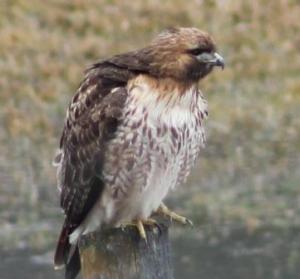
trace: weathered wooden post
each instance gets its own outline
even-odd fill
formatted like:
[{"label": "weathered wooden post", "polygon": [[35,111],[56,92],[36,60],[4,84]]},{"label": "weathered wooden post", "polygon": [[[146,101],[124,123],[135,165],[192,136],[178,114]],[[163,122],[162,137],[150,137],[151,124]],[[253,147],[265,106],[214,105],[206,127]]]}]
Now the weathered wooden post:
[{"label": "weathered wooden post", "polygon": [[159,227],[147,226],[145,227],[147,235],[147,241],[143,240],[139,235],[136,228],[128,226],[123,229],[121,228],[109,229],[95,232],[83,237],[79,244],[82,277],[85,279],[174,279],[173,274],[171,260],[169,236],[168,235],[168,225],[161,223]]}]

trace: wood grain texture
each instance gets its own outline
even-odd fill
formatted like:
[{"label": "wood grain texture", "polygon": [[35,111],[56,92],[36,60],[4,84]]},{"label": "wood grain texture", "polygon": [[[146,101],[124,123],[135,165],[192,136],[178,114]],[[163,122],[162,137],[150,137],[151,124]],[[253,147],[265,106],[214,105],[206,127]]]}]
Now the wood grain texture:
[{"label": "wood grain texture", "polygon": [[147,242],[139,237],[137,230],[133,227],[127,227],[124,229],[109,229],[92,233],[82,238],[79,245],[82,273],[83,279],[174,279],[173,275],[170,250],[170,244],[168,234],[168,226],[160,224],[160,228],[146,227],[147,237]]}]

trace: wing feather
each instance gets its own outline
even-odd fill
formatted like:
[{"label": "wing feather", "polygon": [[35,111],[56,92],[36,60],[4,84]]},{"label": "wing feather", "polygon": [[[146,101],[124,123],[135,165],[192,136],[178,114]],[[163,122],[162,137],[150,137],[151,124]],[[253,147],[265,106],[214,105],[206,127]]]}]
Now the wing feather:
[{"label": "wing feather", "polygon": [[103,89],[96,87],[90,91],[90,87],[86,87],[84,92],[87,96],[81,96],[75,105],[71,104],[69,110],[70,118],[66,120],[61,149],[63,154],[62,168],[61,173],[62,177],[61,194],[61,205],[65,212],[68,222],[73,226],[78,226],[83,220],[90,208],[86,209],[84,207],[92,207],[94,203],[88,202],[89,195],[95,196],[94,189],[102,188],[100,185],[92,187],[96,181],[101,181],[101,171],[99,169],[105,156],[105,146],[111,138],[113,138],[122,114],[122,110],[128,93],[124,87],[120,87],[112,93],[110,92],[104,97],[100,96],[89,110],[85,103],[89,94],[94,94],[93,90]]},{"label": "wing feather", "polygon": [[111,139],[115,138],[115,133],[121,120],[123,110],[127,97],[127,82],[140,73],[144,73],[148,71],[148,65],[141,57],[132,52],[126,54],[114,56],[110,59],[98,62],[87,70],[85,76],[71,102],[68,109],[64,127],[60,142],[60,150],[55,159],[55,164],[57,167],[57,175],[58,187],[61,192],[60,202],[65,214],[65,220],[57,246],[55,257],[55,266],[59,268],[67,263],[67,271],[77,273],[79,270],[75,263],[79,262],[72,259],[72,251],[74,252],[74,256],[78,255],[77,250],[72,248],[69,242],[69,236],[83,221],[89,212],[101,195],[105,186],[102,180],[102,170],[103,162],[105,162],[107,146]]},{"label": "wing feather", "polygon": [[100,75],[96,68],[88,73],[69,106],[62,135],[60,142],[60,150],[55,159],[55,164],[57,167],[57,174],[58,186],[61,191],[60,203],[65,213],[65,221],[57,247],[55,259],[55,265],[59,267],[68,262],[70,250],[70,246],[68,237],[81,223],[85,218],[93,206],[100,197],[104,187],[103,181],[101,179],[103,160],[105,160],[105,147],[113,137],[119,123],[127,96],[126,84],[118,81],[108,80]]}]

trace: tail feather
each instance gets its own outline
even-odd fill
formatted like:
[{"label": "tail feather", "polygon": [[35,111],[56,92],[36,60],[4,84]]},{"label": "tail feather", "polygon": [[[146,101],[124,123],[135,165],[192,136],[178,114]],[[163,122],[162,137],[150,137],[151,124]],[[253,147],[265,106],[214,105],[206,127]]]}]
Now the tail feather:
[{"label": "tail feather", "polygon": [[72,256],[66,266],[65,275],[65,279],[72,279],[76,278],[76,277],[79,272],[81,268],[80,258],[78,246],[76,245],[75,251],[74,252]]},{"label": "tail feather", "polygon": [[70,228],[66,225],[66,221],[62,228],[59,239],[57,245],[55,254],[54,259],[54,268],[57,269],[61,269],[65,266],[66,269],[65,274],[65,279],[72,279],[76,278],[76,277],[79,272],[81,267],[80,262],[79,250],[78,247],[77,242],[73,244],[70,244],[69,240]]},{"label": "tail feather", "polygon": [[58,241],[56,248],[54,259],[54,265],[55,269],[59,269],[63,268],[67,261],[69,254],[69,253],[71,246],[69,242],[69,228],[65,223],[62,228]]}]

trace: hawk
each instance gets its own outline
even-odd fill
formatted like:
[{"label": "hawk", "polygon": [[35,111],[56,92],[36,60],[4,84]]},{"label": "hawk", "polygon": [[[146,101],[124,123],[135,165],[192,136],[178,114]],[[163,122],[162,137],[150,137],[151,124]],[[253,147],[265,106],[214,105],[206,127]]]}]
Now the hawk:
[{"label": "hawk", "polygon": [[185,181],[205,141],[204,120],[207,116],[207,103],[198,87],[198,82],[212,71],[215,66],[225,67],[223,59],[216,51],[216,44],[210,35],[196,28],[171,28],[159,34],[148,46],[141,49],[114,56],[94,64],[86,71],[85,76],[68,107],[58,153],[56,159],[58,188],[60,189],[60,202],[65,214],[65,219],[58,242],[54,260],[56,269],[66,265],[66,278],[75,278],[80,268],[77,244],[80,237],[103,226],[115,227],[127,222],[135,222],[142,238],[146,236],[142,225],[150,221],[151,214],[158,210],[186,223],[187,219],[169,211],[162,203],[169,191]]}]

